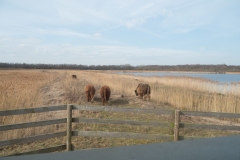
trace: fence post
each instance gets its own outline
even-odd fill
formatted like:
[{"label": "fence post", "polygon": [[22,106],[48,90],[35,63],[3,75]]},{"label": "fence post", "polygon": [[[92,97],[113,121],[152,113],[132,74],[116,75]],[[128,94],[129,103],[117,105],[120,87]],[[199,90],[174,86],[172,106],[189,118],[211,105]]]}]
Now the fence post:
[{"label": "fence post", "polygon": [[72,105],[67,105],[67,132],[66,143],[66,147],[67,151],[71,151],[71,144],[72,130]]},{"label": "fence post", "polygon": [[180,110],[175,110],[175,117],[174,132],[174,141],[178,141],[179,139],[179,130],[180,116]]}]

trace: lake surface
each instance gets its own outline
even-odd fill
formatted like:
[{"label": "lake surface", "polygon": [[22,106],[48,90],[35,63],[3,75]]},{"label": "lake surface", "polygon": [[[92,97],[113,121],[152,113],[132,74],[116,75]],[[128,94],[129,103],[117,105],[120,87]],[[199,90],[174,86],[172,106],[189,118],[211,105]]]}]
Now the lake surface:
[{"label": "lake surface", "polygon": [[130,74],[138,76],[171,76],[181,76],[192,77],[203,78],[211,80],[220,82],[221,83],[227,83],[236,82],[240,82],[240,74],[222,74],[204,73],[190,73],[172,72],[119,72],[119,74]]}]

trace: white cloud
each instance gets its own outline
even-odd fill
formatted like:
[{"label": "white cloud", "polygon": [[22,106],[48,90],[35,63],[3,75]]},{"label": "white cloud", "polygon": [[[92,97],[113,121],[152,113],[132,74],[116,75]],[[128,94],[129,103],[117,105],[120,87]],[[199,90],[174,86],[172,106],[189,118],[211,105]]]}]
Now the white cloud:
[{"label": "white cloud", "polygon": [[144,23],[144,20],[142,19],[130,19],[132,20],[128,20],[124,22],[123,20],[123,24],[125,24],[128,28],[132,28],[136,26],[138,26]]},{"label": "white cloud", "polygon": [[[49,45],[43,44],[37,40],[13,40],[15,39],[1,40],[0,38],[1,43],[0,48],[0,56],[2,62],[8,62],[31,63],[49,63],[56,64],[67,63],[72,64],[95,65],[118,65],[127,63],[133,65],[155,65],[153,64],[162,65],[189,64],[219,64],[223,63],[228,64],[233,64],[237,65],[238,63],[236,56],[231,58],[229,57],[224,61],[221,59],[226,58],[224,54],[217,53],[213,52],[209,52],[202,50],[198,52],[189,50],[179,50],[159,48],[148,48],[125,46],[81,46],[69,44],[65,44],[60,45],[56,44]],[[9,41],[14,43],[8,43]]]},{"label": "white cloud", "polygon": [[[175,63],[180,64],[185,64],[189,63],[189,60],[196,63],[200,60],[209,59],[217,55],[209,53],[207,56],[203,56],[199,53],[194,51],[188,50],[178,50],[159,48],[146,48],[123,46],[81,46],[69,44],[55,45],[54,44],[50,45],[43,44],[39,41],[30,39],[22,40],[7,39],[9,40],[0,40],[2,42],[0,46],[0,57],[3,62],[42,63],[52,63],[56,64],[63,63],[82,64],[87,65],[107,65],[111,64],[116,65],[130,63],[128,64],[134,65],[149,64],[170,65]],[[7,42],[12,41],[11,45]],[[7,49],[6,50],[6,45],[9,45]]]},{"label": "white cloud", "polygon": [[97,37],[101,37],[103,35],[100,33],[95,33],[94,36]]},{"label": "white cloud", "polygon": [[37,1],[33,0],[31,1],[25,1],[25,3],[18,1],[12,1],[13,4],[19,6],[20,10],[9,10],[8,8],[4,8],[5,15],[0,16],[2,20],[2,24],[7,24],[17,22],[20,24],[43,24],[62,25],[69,26],[82,24],[108,26],[107,28],[110,28],[114,26],[124,25],[128,28],[132,28],[141,26],[147,22],[151,17],[158,17],[162,20],[158,22],[161,27],[178,32],[183,29],[187,32],[193,30],[198,27],[204,25],[209,24],[215,17],[228,3],[227,1],[213,1],[201,0],[197,1],[185,0],[180,1],[172,0],[158,1],[152,0],[148,1],[140,0],[121,1],[119,0],[113,1],[107,0],[103,2],[98,0],[82,1],[71,0],[67,1],[60,0],[58,1],[51,0],[40,3]]}]

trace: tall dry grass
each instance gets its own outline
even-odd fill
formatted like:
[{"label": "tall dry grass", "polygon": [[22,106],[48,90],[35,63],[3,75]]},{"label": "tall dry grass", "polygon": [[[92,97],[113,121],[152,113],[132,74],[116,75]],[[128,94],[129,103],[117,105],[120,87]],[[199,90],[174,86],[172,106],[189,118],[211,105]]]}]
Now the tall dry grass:
[{"label": "tall dry grass", "polygon": [[50,85],[56,77],[58,75],[54,72],[43,71],[29,70],[0,70],[0,92],[1,90],[0,99],[0,110],[7,110],[11,109],[28,108],[35,107],[39,105],[41,105],[42,97],[40,90],[43,86]]},{"label": "tall dry grass", "polygon": [[[100,87],[103,85],[107,85],[111,88],[112,94],[117,94],[131,97],[135,96],[134,91],[139,83],[148,83],[151,87],[151,102],[159,104],[159,108],[163,104],[171,105],[178,109],[185,110],[236,113],[240,113],[240,93],[239,84],[221,84],[203,79],[187,77],[148,77],[128,75],[120,75],[110,71],[86,71],[72,70],[66,71],[52,70],[1,70],[0,73],[0,110],[37,107],[44,105],[75,104],[84,104],[86,101],[85,95],[83,91],[84,86],[90,83],[96,86],[96,94],[98,97]],[[71,78],[71,74],[76,74],[78,78],[77,80]],[[1,118],[0,122],[5,124],[11,122],[3,121],[7,119]],[[49,102],[46,102],[47,98],[45,97],[50,97]],[[223,90],[219,91],[219,84],[222,89]],[[27,120],[23,116],[21,120]],[[220,92],[226,90],[229,92]]]},{"label": "tall dry grass", "polygon": [[140,77],[143,81],[150,83],[153,87],[153,96],[156,101],[160,102],[164,102],[172,105],[179,109],[184,110],[202,111],[213,112],[240,113],[240,83],[233,83],[229,84],[225,83],[220,83],[213,81],[200,78],[186,77],[152,77],[150,78]]},{"label": "tall dry grass", "polygon": [[168,104],[173,106],[178,109],[185,110],[217,112],[236,113],[240,113],[240,83],[222,84],[204,79],[199,78],[185,77],[148,77],[128,75],[123,75],[115,74],[112,72],[104,72],[104,73],[96,71],[83,71],[77,76],[81,79],[90,82],[95,85],[99,86],[107,84],[112,89],[113,93],[126,95],[127,96],[134,96],[134,91],[139,83],[148,83],[151,87],[151,100],[160,104],[161,106],[161,103]]},{"label": "tall dry grass", "polygon": [[[11,110],[15,109],[26,108],[39,107],[44,105],[44,92],[41,90],[45,87],[50,85],[54,83],[54,81],[59,75],[58,73],[53,71],[37,70],[0,70],[0,110]],[[0,132],[0,140],[18,138],[35,135],[36,133],[40,134],[45,132],[51,128],[47,127],[45,129],[33,128],[24,129],[20,129],[12,131]],[[13,124],[46,119],[45,114],[25,114],[27,115],[10,116],[0,117],[0,125],[5,124]]]},{"label": "tall dry grass", "polygon": [[[99,97],[99,90],[102,85],[108,85],[111,89],[113,95],[124,95],[124,97],[135,98],[134,91],[139,83],[148,83],[151,87],[151,102],[159,105],[159,109],[164,104],[183,110],[205,111],[214,112],[240,113],[240,101],[239,84],[221,84],[203,79],[186,77],[147,77],[128,75],[121,75],[111,71],[94,71],[68,70],[0,70],[0,110],[5,110],[65,104],[87,104],[85,95],[83,91],[84,86],[92,82],[96,89],[96,97]],[[0,140],[12,139],[59,131],[64,131],[66,127],[63,123],[62,125],[54,125],[15,130],[13,131],[0,132]],[[0,125],[5,124],[12,124],[40,120],[45,120],[66,117],[66,112],[56,112],[32,114],[4,117],[0,117]],[[78,148],[91,148],[104,146],[123,145],[141,143],[149,143],[146,141],[117,141],[115,142],[105,139],[107,143],[95,144],[95,138],[86,139],[81,137],[76,139],[74,143],[80,142],[85,145]],[[84,112],[75,112],[74,116],[85,117],[100,118],[105,117],[118,118],[126,115],[114,114],[109,115],[104,113]],[[90,130],[100,130],[108,127],[99,125],[74,125],[73,127],[77,129]],[[142,120],[149,119],[135,115],[129,115],[124,118],[136,118]],[[50,140],[52,144],[59,144],[65,140],[63,139]],[[150,129],[139,128],[135,128],[137,132],[145,132]],[[119,126],[115,126],[107,129],[115,131],[119,130]],[[159,120],[158,116],[151,116],[152,120]],[[127,130],[120,131],[130,131],[134,129],[128,125]],[[71,76],[73,74],[77,75],[78,79],[72,79]],[[156,133],[161,132],[157,128]],[[168,129],[167,133],[173,132]],[[6,152],[12,149],[10,147]],[[134,107],[134,103],[130,105]],[[97,104],[94,105],[101,105],[101,103]],[[220,85],[221,90],[218,89]],[[102,139],[97,139],[101,141]]]}]

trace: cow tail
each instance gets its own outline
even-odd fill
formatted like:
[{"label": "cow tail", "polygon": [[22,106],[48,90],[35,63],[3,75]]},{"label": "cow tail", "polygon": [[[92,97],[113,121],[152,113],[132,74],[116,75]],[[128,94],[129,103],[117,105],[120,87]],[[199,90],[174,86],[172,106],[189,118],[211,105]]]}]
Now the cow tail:
[{"label": "cow tail", "polygon": [[105,101],[106,103],[107,99],[106,93],[107,95],[107,90],[105,88],[104,93],[104,98]]},{"label": "cow tail", "polygon": [[148,85],[147,93],[149,100],[150,98],[150,86]]}]

